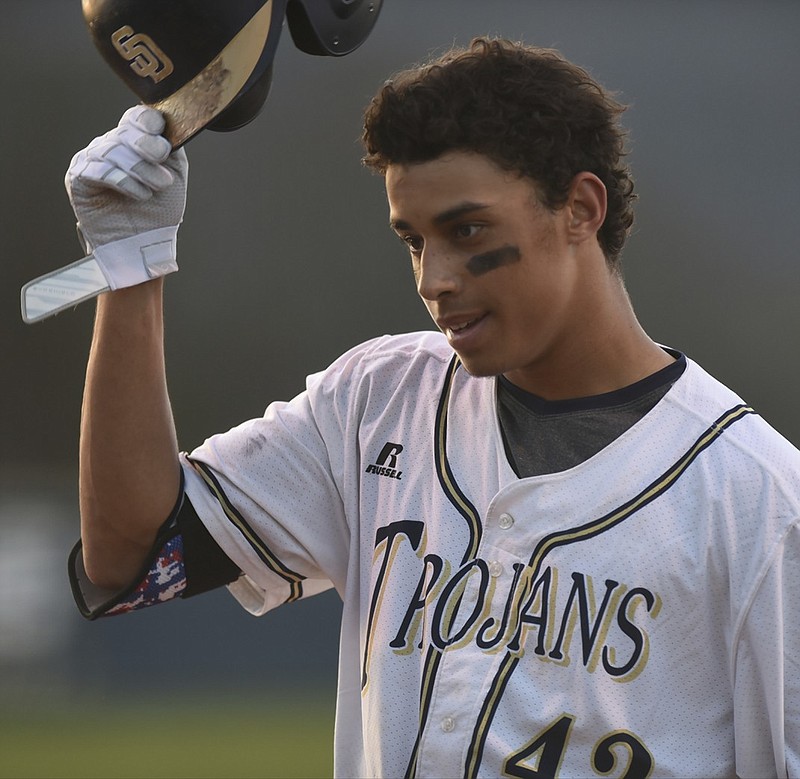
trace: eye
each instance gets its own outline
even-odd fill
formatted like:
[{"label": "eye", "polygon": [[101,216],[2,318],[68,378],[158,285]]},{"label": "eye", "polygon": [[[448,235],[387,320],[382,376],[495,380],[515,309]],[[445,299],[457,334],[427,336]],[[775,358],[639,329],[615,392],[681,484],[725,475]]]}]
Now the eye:
[{"label": "eye", "polygon": [[458,239],[470,239],[474,237],[479,233],[483,226],[478,224],[466,223],[467,224],[462,224],[455,227],[455,233]]},{"label": "eye", "polygon": [[403,242],[412,254],[417,254],[421,253],[423,246],[423,241],[420,236],[411,234],[399,235],[399,239]]}]

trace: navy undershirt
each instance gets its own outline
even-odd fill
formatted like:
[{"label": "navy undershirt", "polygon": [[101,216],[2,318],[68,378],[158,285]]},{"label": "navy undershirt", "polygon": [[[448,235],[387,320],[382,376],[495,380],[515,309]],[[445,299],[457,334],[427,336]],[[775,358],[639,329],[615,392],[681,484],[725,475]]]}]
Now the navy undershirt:
[{"label": "navy undershirt", "polygon": [[507,457],[516,474],[521,478],[563,471],[576,466],[599,452],[640,420],[660,401],[686,368],[686,359],[681,353],[669,352],[677,360],[661,370],[633,384],[615,391],[594,396],[560,401],[548,401],[518,387],[501,375],[498,382],[498,411]]}]

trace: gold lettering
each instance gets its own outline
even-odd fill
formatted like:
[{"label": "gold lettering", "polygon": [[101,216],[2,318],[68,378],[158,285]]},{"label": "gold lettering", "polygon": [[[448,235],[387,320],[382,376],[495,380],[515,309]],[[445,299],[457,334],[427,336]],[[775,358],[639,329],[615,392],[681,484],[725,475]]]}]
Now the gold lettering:
[{"label": "gold lettering", "polygon": [[125,60],[129,62],[132,70],[139,76],[143,78],[150,77],[154,83],[158,83],[173,72],[174,67],[172,62],[148,35],[135,32],[130,26],[125,25],[114,32],[111,37],[113,46]]}]

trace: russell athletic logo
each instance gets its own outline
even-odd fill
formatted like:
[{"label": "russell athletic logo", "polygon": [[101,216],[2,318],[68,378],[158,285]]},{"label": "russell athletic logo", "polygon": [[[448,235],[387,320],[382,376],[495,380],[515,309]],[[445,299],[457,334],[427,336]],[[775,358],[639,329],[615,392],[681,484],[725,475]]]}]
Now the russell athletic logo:
[{"label": "russell athletic logo", "polygon": [[400,480],[402,476],[402,471],[397,469],[398,455],[402,452],[404,447],[400,444],[391,442],[387,442],[383,447],[374,464],[368,465],[365,471],[367,473]]},{"label": "russell athletic logo", "polygon": [[139,76],[143,78],[151,78],[155,84],[173,72],[174,67],[172,62],[148,35],[135,32],[130,26],[125,25],[114,32],[111,37],[112,44],[119,54],[129,63],[132,70]]}]

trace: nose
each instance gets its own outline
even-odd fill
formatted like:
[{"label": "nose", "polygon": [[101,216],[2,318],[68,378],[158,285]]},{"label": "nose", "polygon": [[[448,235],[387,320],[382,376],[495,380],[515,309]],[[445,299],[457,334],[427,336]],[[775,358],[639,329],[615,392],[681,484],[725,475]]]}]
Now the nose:
[{"label": "nose", "polygon": [[420,297],[427,301],[433,301],[458,290],[460,283],[460,275],[457,260],[449,252],[438,249],[427,243],[414,267],[417,290]]}]

